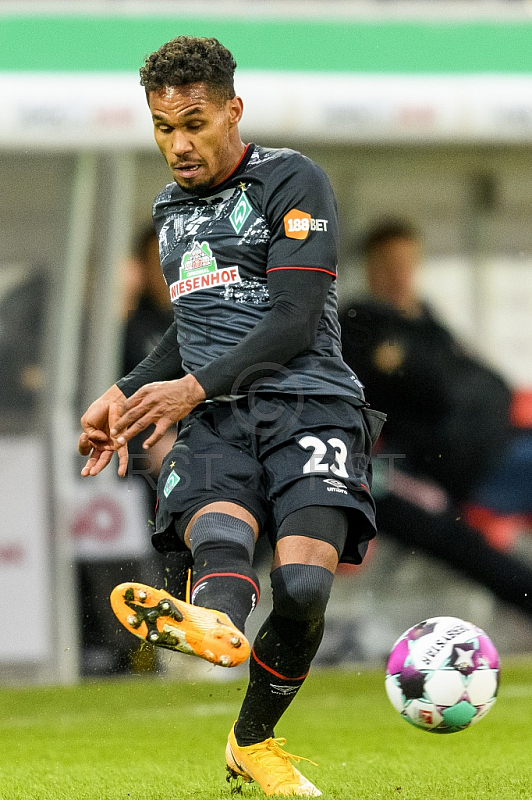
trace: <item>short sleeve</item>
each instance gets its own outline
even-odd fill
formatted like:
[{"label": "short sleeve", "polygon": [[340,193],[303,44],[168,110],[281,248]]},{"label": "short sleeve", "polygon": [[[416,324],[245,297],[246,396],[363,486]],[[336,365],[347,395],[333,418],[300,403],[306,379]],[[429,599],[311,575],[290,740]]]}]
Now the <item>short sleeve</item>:
[{"label": "short sleeve", "polygon": [[329,180],[321,168],[309,159],[299,153],[292,153],[278,165],[270,177],[265,189],[264,211],[271,235],[266,272],[286,268],[320,269],[336,277],[337,269],[338,225],[336,201]]}]

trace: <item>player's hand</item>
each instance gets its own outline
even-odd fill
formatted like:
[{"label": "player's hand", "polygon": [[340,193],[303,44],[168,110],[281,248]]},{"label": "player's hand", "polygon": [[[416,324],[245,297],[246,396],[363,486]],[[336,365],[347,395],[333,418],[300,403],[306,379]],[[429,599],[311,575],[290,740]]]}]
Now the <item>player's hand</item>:
[{"label": "player's hand", "polygon": [[197,380],[190,374],[178,380],[151,383],[144,386],[127,399],[123,405],[124,413],[111,428],[110,433],[119,445],[124,445],[132,438],[151,425],[155,425],[155,429],[143,445],[146,450],[160,440],[168,428],[185,417],[200,403],[205,400],[205,392]]},{"label": "player's hand", "polygon": [[118,474],[123,477],[127,474],[128,456],[127,445],[117,442],[115,438],[111,436],[110,429],[121,416],[126,398],[119,388],[115,385],[94,402],[87,410],[81,419],[82,431],[78,443],[78,449],[81,455],[90,456],[81,472],[81,476],[94,476],[98,474],[108,465],[114,452],[118,453],[119,463]]}]

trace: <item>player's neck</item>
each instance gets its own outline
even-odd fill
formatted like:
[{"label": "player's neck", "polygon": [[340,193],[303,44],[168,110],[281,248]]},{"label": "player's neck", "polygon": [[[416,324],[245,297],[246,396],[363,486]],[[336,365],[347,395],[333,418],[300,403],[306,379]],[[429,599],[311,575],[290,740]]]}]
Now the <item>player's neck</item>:
[{"label": "player's neck", "polygon": [[231,161],[231,167],[223,175],[222,179],[217,181],[213,188],[223,183],[231,177],[235,173],[242,162],[250,145],[245,144],[239,139],[232,153]]}]

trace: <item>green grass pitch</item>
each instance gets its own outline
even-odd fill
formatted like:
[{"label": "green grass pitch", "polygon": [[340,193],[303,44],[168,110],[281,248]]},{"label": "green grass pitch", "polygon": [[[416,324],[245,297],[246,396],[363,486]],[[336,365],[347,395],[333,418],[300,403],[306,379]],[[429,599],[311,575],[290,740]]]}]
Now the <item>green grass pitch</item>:
[{"label": "green grass pitch", "polygon": [[[227,734],[237,712],[245,686],[241,682],[175,683],[160,679],[133,678],[116,681],[88,682],[72,688],[1,689],[0,694],[0,799],[6,800],[180,800],[186,798],[216,799],[232,797],[225,779],[224,750]],[[314,671],[279,726],[276,734],[287,737],[287,750],[317,761],[318,767],[303,762],[302,771],[322,790],[324,799],[383,800],[463,800],[532,798],[532,661],[503,662],[500,697],[489,715],[467,731],[444,736],[418,731],[403,721],[389,703],[384,688],[384,670],[355,672]],[[265,797],[255,785],[243,787],[242,800]]]}]

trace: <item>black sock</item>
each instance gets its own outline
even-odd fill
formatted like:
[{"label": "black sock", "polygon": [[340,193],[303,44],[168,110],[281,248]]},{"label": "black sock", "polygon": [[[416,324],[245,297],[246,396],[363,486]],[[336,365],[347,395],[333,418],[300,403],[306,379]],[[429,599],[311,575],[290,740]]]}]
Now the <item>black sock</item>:
[{"label": "black sock", "polygon": [[296,620],[283,617],[274,609],[257,634],[250,659],[250,683],[235,728],[235,734],[238,745],[244,746],[258,743],[274,735],[274,727],[294,698],[307,675],[313,658],[322,639],[324,626],[324,615],[312,620]]},{"label": "black sock", "polygon": [[246,547],[235,542],[222,540],[201,543],[194,551],[194,562],[191,597],[191,602],[195,605],[218,610],[228,615],[239,630],[244,631],[245,621],[256,605],[259,597],[259,580],[250,563],[249,553]]}]

